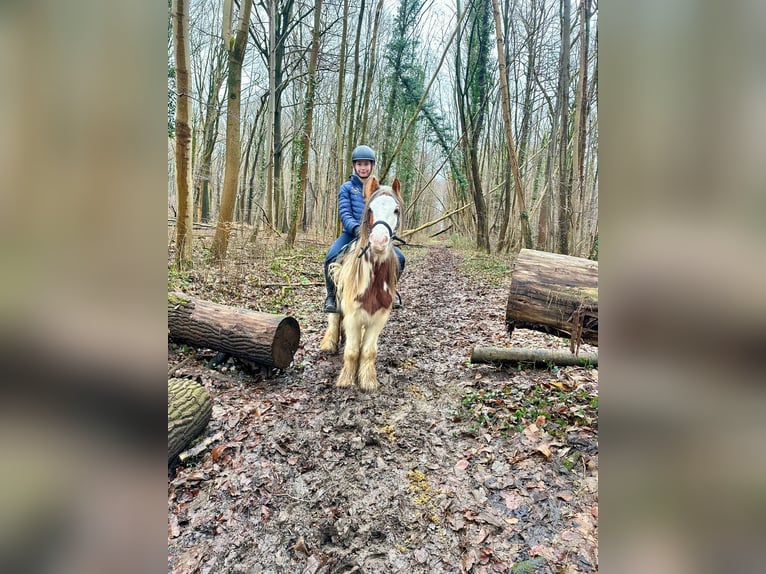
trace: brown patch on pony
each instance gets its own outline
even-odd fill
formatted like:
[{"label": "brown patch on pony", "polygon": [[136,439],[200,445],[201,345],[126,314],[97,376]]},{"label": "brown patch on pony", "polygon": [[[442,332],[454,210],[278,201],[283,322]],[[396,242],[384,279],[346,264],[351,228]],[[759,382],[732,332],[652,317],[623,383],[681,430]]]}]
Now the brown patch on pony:
[{"label": "brown patch on pony", "polygon": [[[357,296],[356,300],[361,303],[361,307],[371,316],[380,309],[389,309],[392,307],[393,299],[392,293],[394,292],[396,284],[396,266],[392,266],[391,261],[387,260],[373,265],[371,282],[365,292]],[[386,290],[386,282],[389,286]]]},{"label": "brown patch on pony", "polygon": [[402,196],[400,192],[400,183],[398,179],[399,178],[395,178],[391,186],[399,200],[402,201]]},{"label": "brown patch on pony", "polygon": [[380,186],[378,179],[374,176],[370,176],[365,184],[363,191],[364,198],[366,203],[368,203],[372,195]]}]

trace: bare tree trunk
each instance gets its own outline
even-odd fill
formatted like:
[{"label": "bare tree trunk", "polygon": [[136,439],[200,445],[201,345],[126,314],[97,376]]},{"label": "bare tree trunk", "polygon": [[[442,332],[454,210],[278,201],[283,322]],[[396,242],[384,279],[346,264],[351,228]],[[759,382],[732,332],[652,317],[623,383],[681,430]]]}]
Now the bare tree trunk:
[{"label": "bare tree trunk", "polygon": [[189,38],[189,11],[188,0],[174,0],[172,13],[175,44],[177,99],[175,126],[176,149],[175,156],[175,170],[178,205],[176,228],[176,252],[175,263],[178,268],[189,267],[192,262],[193,232],[193,197],[191,183],[191,131],[189,121],[189,116],[191,89],[189,74],[190,43]]},{"label": "bare tree trunk", "polygon": [[213,154],[218,133],[218,128],[221,111],[221,104],[219,100],[219,95],[225,76],[226,53],[221,43],[210,47],[213,52],[210,63],[211,67],[209,78],[207,82],[208,86],[204,111],[205,115],[202,121],[202,149],[200,154],[194,179],[196,191],[195,195],[198,206],[198,220],[202,222],[210,222],[212,205],[210,180],[212,176],[211,170]]},{"label": "bare tree trunk", "polygon": [[561,120],[559,128],[560,132],[559,144],[558,213],[558,230],[557,245],[559,253],[568,254],[571,230],[571,183],[567,167],[568,151],[568,128],[569,122],[568,115],[569,111],[568,92],[570,65],[569,49],[570,41],[570,0],[561,0],[561,49],[560,58],[559,93]]},{"label": "bare tree trunk", "polygon": [[269,85],[267,135],[268,143],[266,152],[267,156],[266,175],[266,217],[270,225],[275,221],[274,200],[274,119],[276,104],[276,81],[275,74],[276,66],[275,62],[276,56],[276,6],[277,0],[268,0],[269,19],[268,66]]},{"label": "bare tree trunk", "polygon": [[364,89],[364,96],[361,113],[362,124],[359,142],[366,141],[367,133],[370,97],[373,85],[373,81],[376,62],[377,44],[379,26],[383,4],[383,0],[379,0],[376,9],[371,40],[370,58],[369,59]]},{"label": "bare tree trunk", "polygon": [[[292,248],[295,241],[299,216],[302,212],[307,183],[309,154],[312,135],[314,103],[315,97],[316,73],[319,50],[322,0],[317,0],[315,4],[314,25],[312,36],[312,44],[308,72],[305,107],[304,124],[301,132],[297,137],[295,160],[300,163],[296,170],[298,174],[293,197],[291,219],[287,240],[288,247]],[[337,140],[342,144],[342,137]]]},{"label": "bare tree trunk", "polygon": [[241,105],[240,96],[242,63],[244,58],[252,1],[244,0],[240,10],[236,36],[233,46],[227,46],[229,66],[227,85],[226,157],[225,163],[224,182],[218,223],[212,246],[212,254],[215,260],[220,262],[225,259],[228,246],[229,235],[237,194],[239,177],[240,147],[240,115]]},{"label": "bare tree trunk", "polygon": [[[344,162],[343,143],[343,130],[344,126],[343,117],[343,105],[346,69],[347,37],[347,29],[349,6],[349,0],[343,0],[343,12],[341,41],[339,58],[338,86],[337,91],[335,121],[335,141],[334,150],[336,174],[336,183],[338,185],[345,180],[346,174]],[[318,10],[321,3],[315,7]]]},{"label": "bare tree trunk", "polygon": [[[361,33],[365,11],[366,1],[361,0],[355,36],[353,81],[351,93],[351,106],[346,131],[347,137],[346,148],[346,152],[343,158],[343,163],[338,182],[338,184],[345,179],[345,175],[351,171],[351,166],[350,155],[356,141],[356,133],[357,129],[356,118],[357,110],[356,105],[357,95],[359,87],[360,65],[359,55],[360,49]],[[344,3],[344,10],[346,6]]]},{"label": "bare tree trunk", "polygon": [[573,144],[572,158],[573,190],[572,195],[574,207],[573,212],[573,236],[577,238],[584,237],[583,219],[585,207],[584,174],[586,134],[586,111],[588,75],[587,71],[589,32],[590,0],[581,0],[579,9],[580,27],[580,51],[578,80],[576,94],[572,136]]},{"label": "bare tree trunk", "polygon": [[533,248],[528,214],[526,210],[524,191],[519,168],[518,159],[513,139],[513,132],[510,113],[510,98],[508,86],[502,22],[500,13],[498,0],[492,0],[496,31],[497,52],[499,64],[503,119],[505,127],[505,135],[507,146],[507,155],[510,160],[515,192],[515,198],[519,212],[521,230],[524,247]]}]

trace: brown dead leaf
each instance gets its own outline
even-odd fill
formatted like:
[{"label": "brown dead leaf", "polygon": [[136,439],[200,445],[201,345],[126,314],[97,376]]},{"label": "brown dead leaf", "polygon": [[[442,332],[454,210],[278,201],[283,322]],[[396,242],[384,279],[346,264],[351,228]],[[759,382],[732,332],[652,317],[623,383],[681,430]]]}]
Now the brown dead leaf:
[{"label": "brown dead leaf", "polygon": [[484,527],[481,527],[479,532],[476,537],[473,541],[473,546],[478,546],[484,542],[487,538],[489,533],[487,531]]},{"label": "brown dead leaf", "polygon": [[307,560],[306,566],[304,570],[303,569],[303,574],[315,574],[319,569],[321,565],[321,561],[314,555],[311,555]]},{"label": "brown dead leaf", "polygon": [[303,535],[301,535],[296,542],[292,548],[295,553],[301,552],[307,555],[311,554],[310,553],[305,543]]},{"label": "brown dead leaf", "polygon": [[545,416],[541,415],[538,415],[536,419],[535,424],[538,428],[540,428],[544,427],[546,421]]},{"label": "brown dead leaf", "polygon": [[177,538],[180,534],[180,528],[177,515],[173,514],[169,518],[168,533],[168,538]]},{"label": "brown dead leaf", "polygon": [[463,555],[461,559],[462,571],[465,572],[470,572],[472,568],[476,562],[477,558],[477,553],[475,549],[469,548]]},{"label": "brown dead leaf", "polygon": [[523,504],[524,500],[521,496],[514,492],[502,491],[501,490],[500,495],[504,499],[507,510],[515,510]]},{"label": "brown dead leaf", "polygon": [[523,434],[529,439],[536,440],[539,435],[539,428],[535,423],[531,423],[530,425],[523,429]]},{"label": "brown dead leaf", "polygon": [[481,512],[477,517],[477,519],[484,522],[500,528],[504,527],[503,521],[499,517],[492,514],[488,512]]},{"label": "brown dead leaf", "polygon": [[551,452],[550,448],[549,443],[542,443],[534,447],[536,451],[541,453],[546,459],[546,460],[550,458],[551,456]]}]

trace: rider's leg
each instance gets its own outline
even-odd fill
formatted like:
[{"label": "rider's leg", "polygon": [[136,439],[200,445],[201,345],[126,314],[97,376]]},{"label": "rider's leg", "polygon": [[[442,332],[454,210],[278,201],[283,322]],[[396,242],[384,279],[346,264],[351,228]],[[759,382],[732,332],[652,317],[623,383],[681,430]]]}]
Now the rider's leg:
[{"label": "rider's leg", "polygon": [[[394,246],[394,250],[399,260],[399,267],[397,277],[397,281],[402,273],[405,267],[406,259],[404,255],[399,248],[395,247]],[[402,308],[403,304],[402,305],[401,295],[397,289],[395,296],[393,304],[393,308],[396,309]]]},{"label": "rider's leg", "polygon": [[338,308],[336,298],[336,288],[335,284],[329,275],[329,264],[334,261],[341,250],[355,238],[344,232],[333,244],[328,252],[325,260],[324,267],[327,294],[323,309],[324,313],[338,313]]}]

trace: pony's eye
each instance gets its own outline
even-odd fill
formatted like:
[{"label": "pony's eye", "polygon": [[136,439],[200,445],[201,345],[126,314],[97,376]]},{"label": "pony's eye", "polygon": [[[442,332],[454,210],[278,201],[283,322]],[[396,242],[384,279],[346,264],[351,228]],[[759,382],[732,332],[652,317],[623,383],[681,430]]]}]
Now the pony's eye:
[{"label": "pony's eye", "polygon": [[400,211],[397,207],[394,212],[396,216],[397,215],[398,216],[400,212]]}]

